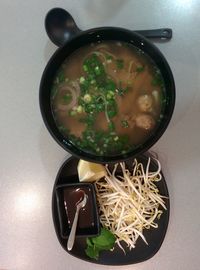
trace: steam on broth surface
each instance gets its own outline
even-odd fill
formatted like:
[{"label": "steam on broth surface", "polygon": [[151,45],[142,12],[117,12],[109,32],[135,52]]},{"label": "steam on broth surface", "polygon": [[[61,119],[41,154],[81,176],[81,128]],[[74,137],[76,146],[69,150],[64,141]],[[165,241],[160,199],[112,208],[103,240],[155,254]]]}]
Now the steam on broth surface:
[{"label": "steam on broth surface", "polygon": [[87,152],[97,155],[115,155],[125,153],[130,151],[144,143],[156,128],[159,121],[162,117],[162,112],[164,104],[164,94],[165,92],[163,79],[159,70],[149,57],[140,50],[131,45],[124,43],[111,41],[93,44],[81,48],[76,51],[65,60],[56,74],[51,93],[51,101],[52,109],[55,121],[61,133],[67,138],[76,146]]}]

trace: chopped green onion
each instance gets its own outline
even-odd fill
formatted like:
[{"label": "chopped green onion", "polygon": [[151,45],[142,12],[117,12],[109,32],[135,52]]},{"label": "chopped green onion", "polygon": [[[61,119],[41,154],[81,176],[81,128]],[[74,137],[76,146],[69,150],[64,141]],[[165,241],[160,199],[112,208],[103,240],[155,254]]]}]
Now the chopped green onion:
[{"label": "chopped green onion", "polygon": [[86,73],[88,70],[88,69],[86,65],[83,65],[83,69]]},{"label": "chopped green onion", "polygon": [[126,120],[122,120],[121,123],[122,127],[127,128],[129,127],[128,121]]},{"label": "chopped green onion", "polygon": [[116,61],[116,65],[118,69],[123,69],[124,65],[124,61],[121,59],[117,59]]},{"label": "chopped green onion", "polygon": [[106,60],[112,60],[114,58],[110,55],[106,54],[105,58],[106,56]]},{"label": "chopped green onion", "polygon": [[84,95],[83,99],[86,103],[90,103],[92,99],[90,95],[89,94],[85,94],[87,95]]},{"label": "chopped green onion", "polygon": [[57,77],[59,81],[59,83],[60,83],[64,81],[65,81],[65,75],[63,71],[64,70],[60,70],[58,74],[57,73]]},{"label": "chopped green onion", "polygon": [[70,110],[69,112],[69,116],[73,116],[77,115],[77,111],[75,110]]},{"label": "chopped green onion", "polygon": [[111,120],[108,124],[108,127],[110,131],[114,131],[115,130],[115,126],[113,122]]},{"label": "chopped green onion", "polygon": [[77,112],[80,113],[84,112],[83,111],[83,108],[80,104],[77,108]]},{"label": "chopped green onion", "polygon": [[71,93],[68,93],[66,94],[62,97],[63,103],[67,105],[70,104],[71,100],[72,102],[72,97]]},{"label": "chopped green onion", "polygon": [[83,77],[84,76],[80,77],[80,82],[81,84],[85,82],[85,78]]},{"label": "chopped green onion", "polygon": [[139,66],[136,68],[136,72],[140,73],[144,71],[144,66]]}]

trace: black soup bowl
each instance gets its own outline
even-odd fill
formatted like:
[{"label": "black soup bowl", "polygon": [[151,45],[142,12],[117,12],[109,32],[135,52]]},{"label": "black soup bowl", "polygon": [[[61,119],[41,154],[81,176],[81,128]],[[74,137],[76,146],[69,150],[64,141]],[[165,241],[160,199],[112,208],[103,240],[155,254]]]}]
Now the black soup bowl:
[{"label": "black soup bowl", "polygon": [[[103,163],[116,162],[128,159],[128,158],[133,157],[146,151],[156,143],[165,131],[171,119],[175,104],[175,87],[173,75],[168,63],[163,55],[156,46],[144,37],[137,33],[126,29],[114,27],[102,27],[81,32],[71,39],[63,46],[56,51],[49,61],[43,73],[40,85],[40,91],[39,98],[41,113],[46,127],[57,143],[70,153],[82,159],[99,163]],[[51,105],[51,90],[54,78],[57,71],[65,59],[75,51],[83,46],[102,41],[119,41],[128,43],[141,50],[149,56],[157,66],[161,73],[164,80],[165,88],[166,103],[163,112],[162,111],[163,117],[155,130],[142,145],[140,145],[136,148],[125,154],[121,154],[113,156],[100,156],[83,151],[77,147],[65,137],[62,134],[57,127],[53,115]]]}]

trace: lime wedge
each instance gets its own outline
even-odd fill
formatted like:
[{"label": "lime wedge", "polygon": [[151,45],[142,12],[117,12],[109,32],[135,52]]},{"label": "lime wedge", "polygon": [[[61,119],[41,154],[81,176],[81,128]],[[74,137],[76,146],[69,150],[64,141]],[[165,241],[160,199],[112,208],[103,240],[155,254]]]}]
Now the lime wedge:
[{"label": "lime wedge", "polygon": [[107,174],[106,171],[105,167],[103,165],[90,162],[82,160],[80,160],[77,167],[78,171],[79,181],[82,182],[93,182],[103,177]]}]

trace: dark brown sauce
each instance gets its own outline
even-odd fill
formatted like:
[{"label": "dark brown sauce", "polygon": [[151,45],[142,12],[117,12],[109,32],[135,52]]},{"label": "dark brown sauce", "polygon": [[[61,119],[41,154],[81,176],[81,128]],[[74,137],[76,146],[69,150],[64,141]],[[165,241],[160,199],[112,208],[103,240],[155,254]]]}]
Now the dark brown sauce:
[{"label": "dark brown sauce", "polygon": [[68,187],[63,191],[64,201],[64,205],[66,212],[66,217],[68,221],[69,228],[71,228],[73,223],[74,218],[77,204],[83,200],[84,194],[84,193],[88,196],[87,201],[85,207],[81,208],[79,213],[79,217],[77,226],[80,228],[89,228],[94,226],[94,208],[92,202],[92,196],[91,189],[86,187],[77,188],[73,187]]}]

